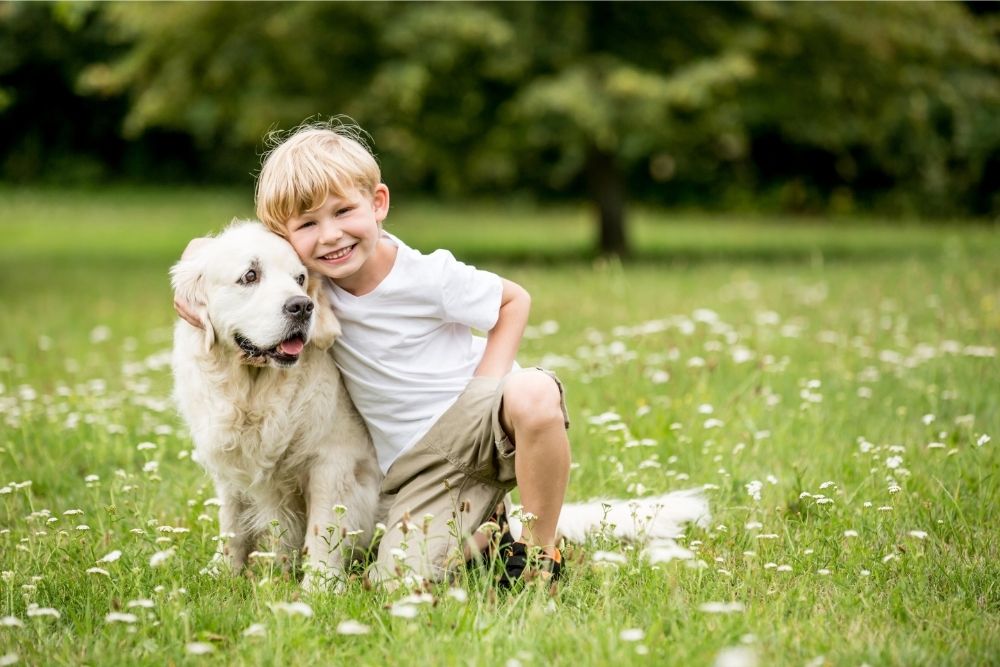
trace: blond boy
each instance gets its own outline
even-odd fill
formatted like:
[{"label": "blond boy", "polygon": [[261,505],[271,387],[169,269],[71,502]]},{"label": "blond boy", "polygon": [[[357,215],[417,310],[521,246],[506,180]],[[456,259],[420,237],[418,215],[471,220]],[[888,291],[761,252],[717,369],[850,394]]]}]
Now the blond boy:
[{"label": "blond boy", "polygon": [[[529,314],[530,297],[523,288],[496,275],[467,266],[442,249],[424,256],[382,229],[391,201],[377,164],[356,127],[334,124],[314,124],[301,127],[266,154],[256,188],[257,215],[265,225],[288,240],[308,269],[328,279],[328,294],[344,331],[333,352],[351,396],[369,428],[385,478],[382,490],[393,498],[373,574],[376,579],[413,575],[440,581],[460,563],[463,543],[492,513],[507,491],[517,485],[527,520],[521,540],[500,550],[506,569],[501,584],[537,574],[559,576],[561,557],[556,546],[556,527],[568,480],[570,461],[566,411],[560,382],[552,374],[540,369],[516,369],[515,358]],[[177,304],[181,315],[192,321],[186,304]],[[489,332],[485,339],[472,335],[473,328]]]}]

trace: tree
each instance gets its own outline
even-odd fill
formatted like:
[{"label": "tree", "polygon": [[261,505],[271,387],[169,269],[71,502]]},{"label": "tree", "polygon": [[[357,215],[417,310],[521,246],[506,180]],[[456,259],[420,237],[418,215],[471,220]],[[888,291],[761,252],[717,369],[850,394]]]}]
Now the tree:
[{"label": "tree", "polygon": [[290,127],[315,114],[348,113],[371,132],[394,183],[443,193],[528,189],[580,192],[595,204],[600,252],[628,255],[626,203],[635,187],[665,189],[681,182],[721,182],[739,173],[749,187],[766,187],[769,178],[812,180],[827,190],[891,189],[944,207],[963,201],[983,185],[1000,151],[1000,48],[988,25],[973,19],[962,5],[939,3],[343,3],[224,3],[114,4],[105,9],[130,47],[125,56],[87,69],[80,79],[85,88],[102,94],[128,93],[131,103],[124,129],[133,137],[154,126],[192,133],[204,149],[257,147],[267,129]]},{"label": "tree", "polygon": [[[410,5],[381,36],[384,58],[377,95],[370,96],[371,112],[429,155],[440,137],[460,137],[468,149],[448,152],[466,156],[457,166],[461,178],[500,187],[511,186],[521,168],[544,178],[546,185],[560,189],[580,178],[598,213],[598,249],[604,254],[627,255],[630,249],[625,222],[627,168],[659,153],[684,152],[684,148],[713,143],[720,133],[741,131],[725,101],[732,98],[740,82],[754,75],[753,63],[744,54],[747,38],[740,19],[746,14],[742,7],[697,4],[567,3],[507,3],[472,6]],[[443,132],[427,132],[427,127],[442,128]]]},{"label": "tree", "polygon": [[[625,213],[628,168],[655,155],[690,155],[699,149],[712,151],[719,136],[743,131],[729,104],[741,83],[754,75],[754,64],[747,56],[745,12],[741,6],[688,3],[664,6],[654,4],[585,3],[528,5],[516,18],[519,34],[527,35],[538,56],[519,91],[510,102],[506,115],[535,148],[556,150],[560,174],[582,173],[598,210],[599,227],[598,248],[605,254],[628,255],[630,246],[626,232]],[[543,45],[559,33],[562,44],[546,51]]]},{"label": "tree", "polygon": [[607,4],[364,4],[181,3],[155,6],[121,4],[109,9],[124,38],[135,44],[125,58],[89,69],[82,79],[88,90],[109,93],[128,91],[133,102],[124,129],[132,136],[153,125],[189,131],[203,144],[255,142],[271,126],[287,127],[318,112],[340,111],[357,117],[378,137],[380,149],[396,158],[409,180],[448,192],[473,187],[512,185],[523,166],[557,189],[582,176],[598,212],[601,252],[625,255],[629,251],[624,212],[627,193],[624,168],[656,151],[699,141],[732,124],[732,117],[718,101],[754,71],[728,24],[716,15],[745,13],[740,9],[680,4],[666,12],[654,6]]}]

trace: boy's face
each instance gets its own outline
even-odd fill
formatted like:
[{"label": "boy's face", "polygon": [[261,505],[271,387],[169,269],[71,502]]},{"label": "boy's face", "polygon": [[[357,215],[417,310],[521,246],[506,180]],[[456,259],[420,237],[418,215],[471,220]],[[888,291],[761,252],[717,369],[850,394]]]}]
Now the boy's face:
[{"label": "boy's face", "polygon": [[372,195],[354,190],[342,197],[331,194],[317,210],[298,214],[287,221],[286,228],[289,241],[304,264],[310,269],[329,278],[348,291],[365,291],[367,284],[374,280],[371,290],[381,281],[386,255],[380,249],[381,223],[387,215],[389,204],[389,194],[386,185],[379,184]]}]

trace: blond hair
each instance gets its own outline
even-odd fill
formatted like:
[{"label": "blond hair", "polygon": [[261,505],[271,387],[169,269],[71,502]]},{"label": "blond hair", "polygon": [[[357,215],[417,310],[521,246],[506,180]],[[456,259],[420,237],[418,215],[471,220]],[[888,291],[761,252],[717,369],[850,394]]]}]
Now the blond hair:
[{"label": "blond hair", "polygon": [[356,124],[337,118],[330,121],[304,123],[287,134],[271,132],[266,141],[271,147],[265,154],[257,181],[255,197],[257,216],[272,231],[283,235],[288,220],[302,213],[312,211],[320,207],[328,196],[345,197],[356,191],[372,196],[381,181],[380,169],[366,141],[366,133]]}]

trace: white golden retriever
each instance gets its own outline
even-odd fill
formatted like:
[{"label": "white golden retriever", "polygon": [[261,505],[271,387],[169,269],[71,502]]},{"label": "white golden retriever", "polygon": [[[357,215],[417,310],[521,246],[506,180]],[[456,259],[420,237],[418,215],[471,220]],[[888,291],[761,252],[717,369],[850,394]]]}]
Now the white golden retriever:
[{"label": "white golden retriever", "polygon": [[196,458],[213,478],[221,504],[219,529],[230,539],[222,550],[237,571],[277,523],[280,549],[293,563],[304,550],[305,586],[311,587],[329,578],[339,579],[353,550],[369,548],[373,536],[382,477],[368,433],[348,396],[329,351],[340,327],[322,295],[319,279],[311,278],[288,243],[255,222],[236,222],[218,236],[205,241],[170,269],[175,294],[197,308],[204,330],[179,320],[174,331],[173,366],[176,402],[195,443]]}]

